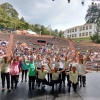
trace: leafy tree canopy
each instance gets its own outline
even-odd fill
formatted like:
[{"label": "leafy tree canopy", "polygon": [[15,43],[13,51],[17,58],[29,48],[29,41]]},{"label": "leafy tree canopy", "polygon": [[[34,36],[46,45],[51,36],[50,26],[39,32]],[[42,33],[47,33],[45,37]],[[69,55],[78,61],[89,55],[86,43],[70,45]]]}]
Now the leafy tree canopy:
[{"label": "leafy tree canopy", "polygon": [[100,16],[100,4],[96,4],[95,2],[95,4],[93,3],[88,7],[87,12],[85,17],[86,23],[96,23],[98,19]]},{"label": "leafy tree canopy", "polygon": [[4,4],[0,4],[0,28],[1,26],[7,28],[11,28],[15,29],[24,30],[25,28],[25,30],[29,29],[39,34],[44,35],[50,35],[48,34],[52,33],[50,34],[54,36],[59,35],[61,38],[62,36],[61,30],[60,33],[57,29],[55,30],[50,30],[44,26],[39,24],[33,24],[35,25],[31,24],[30,24],[26,21],[25,21],[24,17],[23,17],[19,19],[18,15],[19,15],[15,8],[10,4],[8,3],[2,3]]}]

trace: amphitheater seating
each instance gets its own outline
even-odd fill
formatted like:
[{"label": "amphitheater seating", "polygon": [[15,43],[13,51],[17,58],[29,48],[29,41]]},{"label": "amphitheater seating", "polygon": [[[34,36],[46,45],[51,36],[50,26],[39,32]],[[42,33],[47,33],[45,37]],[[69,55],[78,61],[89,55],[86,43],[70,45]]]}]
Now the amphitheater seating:
[{"label": "amphitheater seating", "polygon": [[[68,47],[69,44],[67,39],[56,38],[52,37],[54,38],[44,37],[37,37],[33,36],[23,35],[14,34],[14,43],[17,43],[15,42],[20,41],[22,44],[24,42],[28,44],[29,45],[31,40],[32,43],[36,43],[36,40],[39,39],[45,40],[49,43],[54,43],[52,44],[56,45],[61,48],[64,47]],[[99,48],[100,47],[92,46],[88,46],[84,44],[78,43],[73,42],[73,44],[76,49],[77,50],[82,52],[86,52],[86,50],[90,50],[98,52],[100,51]],[[10,34],[8,33],[0,33],[0,40],[6,41],[4,40],[9,41]]]}]

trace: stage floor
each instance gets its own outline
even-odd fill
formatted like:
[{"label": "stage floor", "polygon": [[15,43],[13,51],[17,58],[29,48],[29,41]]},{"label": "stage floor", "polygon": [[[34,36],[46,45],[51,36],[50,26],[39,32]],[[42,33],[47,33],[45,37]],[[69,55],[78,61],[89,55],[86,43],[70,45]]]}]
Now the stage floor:
[{"label": "stage floor", "polygon": [[51,87],[47,86],[45,88],[41,88],[41,90],[37,90],[36,85],[34,90],[30,90],[29,92],[28,87],[28,82],[19,82],[17,89],[13,89],[11,92],[7,92],[6,89],[3,93],[1,90],[1,79],[0,82],[0,100],[100,100],[100,72],[92,72],[94,73],[89,73],[87,74],[87,78],[86,87],[81,87],[80,89],[79,85],[76,93],[72,91],[74,90],[72,88],[70,93],[67,92],[67,84],[66,82],[66,87],[63,87],[63,85],[61,91],[58,91],[60,90],[56,87],[55,86],[55,91],[53,92],[51,91]]}]

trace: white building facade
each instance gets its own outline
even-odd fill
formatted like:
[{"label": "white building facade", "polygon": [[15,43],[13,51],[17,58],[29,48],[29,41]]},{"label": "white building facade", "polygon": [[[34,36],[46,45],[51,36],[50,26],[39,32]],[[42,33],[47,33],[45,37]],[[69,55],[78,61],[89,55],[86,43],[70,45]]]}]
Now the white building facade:
[{"label": "white building facade", "polygon": [[89,24],[85,24],[80,26],[73,27],[65,30],[64,33],[64,37],[67,38],[82,38],[89,37],[94,34],[95,34],[96,31],[96,27],[97,25],[93,23]]}]

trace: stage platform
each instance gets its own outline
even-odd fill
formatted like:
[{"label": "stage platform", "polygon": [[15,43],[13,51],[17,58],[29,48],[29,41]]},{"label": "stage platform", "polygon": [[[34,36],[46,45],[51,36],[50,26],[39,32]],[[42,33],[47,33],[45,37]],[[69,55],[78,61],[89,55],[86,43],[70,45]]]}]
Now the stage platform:
[{"label": "stage platform", "polygon": [[66,87],[63,87],[63,85],[61,91],[58,91],[60,90],[56,87],[55,86],[55,91],[53,92],[51,91],[51,87],[47,86],[45,88],[41,88],[41,90],[37,90],[36,85],[34,90],[30,90],[29,92],[28,87],[28,82],[19,82],[17,89],[13,89],[11,92],[7,92],[6,89],[3,93],[1,90],[1,79],[0,82],[0,100],[100,100],[100,72],[91,72],[93,73],[89,73],[88,72],[87,77],[86,87],[81,87],[80,89],[79,85],[76,93],[75,93],[72,88],[70,93],[69,94],[67,90],[68,86],[67,88],[67,84],[66,82]]}]

